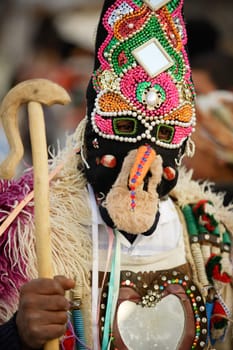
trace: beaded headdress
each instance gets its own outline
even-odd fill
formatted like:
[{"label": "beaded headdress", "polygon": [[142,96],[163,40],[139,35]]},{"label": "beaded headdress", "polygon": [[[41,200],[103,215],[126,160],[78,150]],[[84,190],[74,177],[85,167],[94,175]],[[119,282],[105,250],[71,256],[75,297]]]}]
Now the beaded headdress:
[{"label": "beaded headdress", "polygon": [[105,147],[105,154],[113,154],[109,152],[110,142],[118,153],[123,149],[127,152],[143,144],[150,144],[154,149],[159,148],[163,154],[174,153],[173,160],[184,151],[184,145],[189,138],[195,126],[194,91],[189,63],[186,51],[187,37],[182,14],[183,0],[110,0],[104,2],[97,33],[95,67],[87,92],[88,112],[88,124],[86,132],[87,156],[91,161],[98,159],[101,164],[108,162],[112,168],[117,167],[116,161],[114,157],[103,158],[98,156],[99,151]]}]

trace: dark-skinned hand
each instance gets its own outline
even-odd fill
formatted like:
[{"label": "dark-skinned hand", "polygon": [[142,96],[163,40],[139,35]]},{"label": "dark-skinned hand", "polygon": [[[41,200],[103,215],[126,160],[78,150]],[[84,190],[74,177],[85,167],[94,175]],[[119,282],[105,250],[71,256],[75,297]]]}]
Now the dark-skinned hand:
[{"label": "dark-skinned hand", "polygon": [[75,282],[71,279],[61,276],[57,276],[53,279],[35,279],[22,286],[20,293],[19,307],[16,318],[16,322],[20,338],[25,349],[41,349],[48,340],[61,337],[66,332],[67,312],[69,309],[69,303],[65,296],[65,291],[72,289],[75,285]]}]

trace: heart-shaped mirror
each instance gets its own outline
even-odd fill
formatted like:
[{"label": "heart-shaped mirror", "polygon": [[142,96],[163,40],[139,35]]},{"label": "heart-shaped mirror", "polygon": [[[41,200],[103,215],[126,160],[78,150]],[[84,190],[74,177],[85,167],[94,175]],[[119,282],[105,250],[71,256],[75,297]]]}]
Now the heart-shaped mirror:
[{"label": "heart-shaped mirror", "polygon": [[169,295],[164,298],[153,307],[143,307],[140,305],[130,301],[125,301],[120,304],[117,315],[117,322],[120,334],[123,341],[129,350],[147,350],[151,349],[164,350],[174,350],[178,347],[184,331],[185,321],[185,312],[179,298],[174,295]]}]

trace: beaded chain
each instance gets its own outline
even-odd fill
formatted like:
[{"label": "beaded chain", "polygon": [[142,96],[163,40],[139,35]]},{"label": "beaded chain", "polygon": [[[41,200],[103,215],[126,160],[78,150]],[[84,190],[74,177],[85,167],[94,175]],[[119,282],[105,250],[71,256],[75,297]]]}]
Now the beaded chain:
[{"label": "beaded chain", "polygon": [[[107,10],[102,19],[102,25],[107,30],[107,35],[98,51],[99,68],[94,71],[92,81],[97,94],[94,107],[91,116],[92,125],[96,133],[105,138],[118,141],[135,143],[142,140],[148,140],[164,148],[179,148],[186,139],[190,136],[194,129],[196,120],[194,106],[194,100],[195,96],[187,54],[185,48],[187,41],[187,36],[182,15],[183,0],[161,1],[161,6],[154,11],[150,1],[130,0],[117,0]],[[120,135],[116,126],[115,118],[124,120],[133,119],[133,129]],[[173,129],[172,133],[173,137],[168,140],[160,140],[158,130],[159,125],[168,126]],[[150,49],[159,55],[148,61]],[[156,64],[161,59],[161,67]],[[139,55],[144,56],[141,61]]]}]

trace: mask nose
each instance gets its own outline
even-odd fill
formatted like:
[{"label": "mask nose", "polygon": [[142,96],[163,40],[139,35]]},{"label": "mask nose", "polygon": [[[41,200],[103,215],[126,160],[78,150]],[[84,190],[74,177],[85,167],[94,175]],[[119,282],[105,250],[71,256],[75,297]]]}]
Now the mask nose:
[{"label": "mask nose", "polygon": [[129,182],[128,184],[131,191],[135,190],[137,187],[141,185],[150,168],[151,164],[152,164],[156,157],[156,153],[154,149],[149,145],[141,145],[137,150],[135,161],[131,169],[129,178]]}]

